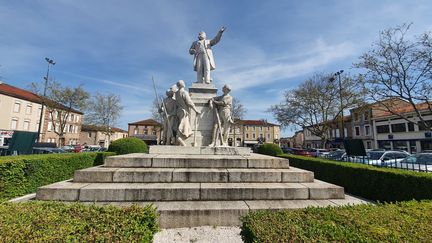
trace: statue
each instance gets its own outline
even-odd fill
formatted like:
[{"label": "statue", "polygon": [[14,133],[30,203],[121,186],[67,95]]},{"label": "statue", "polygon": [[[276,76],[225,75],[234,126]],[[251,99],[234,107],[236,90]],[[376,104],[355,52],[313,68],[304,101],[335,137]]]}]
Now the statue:
[{"label": "statue", "polygon": [[212,80],[210,76],[210,71],[215,69],[215,63],[211,47],[217,44],[221,40],[222,35],[226,28],[222,27],[219,31],[215,38],[211,40],[206,40],[206,33],[202,31],[198,34],[198,40],[193,42],[192,46],[190,48],[189,53],[194,56],[194,69],[197,73],[197,83],[205,83],[209,84]]},{"label": "statue", "polygon": [[167,97],[163,100],[163,104],[159,108],[159,113],[162,113],[162,117],[164,118],[163,125],[163,129],[162,140],[164,145],[168,145],[175,144],[175,139],[177,131],[178,123],[176,111],[177,111],[177,105],[175,100],[174,95],[177,90],[177,86],[173,85],[172,87],[165,92]]},{"label": "statue", "polygon": [[193,134],[192,129],[190,123],[190,107],[195,111],[198,116],[200,113],[196,108],[190,97],[189,93],[184,89],[185,85],[184,80],[179,80],[177,83],[178,90],[175,94],[175,98],[177,106],[177,110],[176,112],[178,121],[177,138],[177,142],[182,146],[186,146],[184,139],[188,138]]},{"label": "statue", "polygon": [[227,146],[230,129],[231,125],[235,123],[234,122],[231,115],[232,113],[232,102],[233,98],[228,94],[231,90],[229,85],[224,85],[222,89],[223,95],[213,98],[209,100],[210,109],[214,109],[215,113],[215,118],[213,130],[212,135],[212,143],[208,146],[212,147],[216,146],[218,138],[220,136],[221,146]]}]

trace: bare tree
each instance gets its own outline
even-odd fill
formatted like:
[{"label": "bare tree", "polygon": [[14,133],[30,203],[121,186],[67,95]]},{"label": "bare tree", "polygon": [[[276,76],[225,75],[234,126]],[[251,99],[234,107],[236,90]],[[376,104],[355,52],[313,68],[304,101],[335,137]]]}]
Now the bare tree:
[{"label": "bare tree", "polygon": [[49,118],[51,122],[53,127],[53,131],[59,136],[59,146],[64,146],[64,136],[66,132],[67,123],[68,123],[71,113],[76,112],[80,110],[84,110],[86,106],[86,102],[89,98],[89,94],[83,89],[81,85],[77,87],[73,88],[63,86],[59,83],[50,79],[46,84],[46,90],[45,97],[40,84],[36,83],[31,84],[33,90],[41,97],[42,101],[46,108],[49,114]]},{"label": "bare tree", "polygon": [[[333,123],[337,118],[341,116],[342,110],[346,110],[357,106],[363,103],[362,95],[362,91],[356,80],[348,75],[342,76],[341,81],[343,89],[340,90],[338,85],[334,82],[330,81],[331,75],[323,74],[316,74],[301,84],[295,89],[286,91],[284,95],[284,101],[278,105],[273,106],[268,110],[272,112],[276,120],[284,127],[293,126],[297,126],[308,129],[312,134],[320,138],[324,147],[330,136],[330,132]],[[340,99],[341,94],[342,100]]]},{"label": "bare tree", "polygon": [[[154,98],[151,109],[152,116],[152,120],[153,119],[162,124],[163,124],[163,117],[162,113],[159,112],[162,104],[161,105],[161,101],[158,101],[157,98]],[[160,95],[159,95],[159,97],[164,97]]]},{"label": "bare tree", "polygon": [[[428,129],[432,129],[432,122],[426,122],[423,116],[423,112],[432,113],[432,39],[431,32],[427,32],[419,36],[414,37],[410,39],[407,34],[410,28],[411,24],[404,24],[394,28],[390,28],[379,33],[379,40],[373,44],[371,49],[360,57],[360,61],[354,65],[359,68],[363,68],[367,70],[363,84],[368,90],[368,98],[373,101],[379,104],[377,108],[404,119],[409,122],[421,125]],[[406,113],[400,111],[400,105],[401,101],[405,106],[409,106],[419,119],[418,122],[411,117]]]},{"label": "bare tree", "polygon": [[232,107],[232,114],[233,120],[239,119],[243,119],[247,112],[246,108],[244,106],[239,99],[235,98],[233,98]]},{"label": "bare tree", "polygon": [[98,126],[102,129],[102,133],[106,135],[108,146],[110,143],[111,136],[113,133],[112,129],[116,124],[123,108],[121,104],[121,100],[119,96],[111,93],[105,95],[98,93],[94,96],[93,96],[88,106],[88,112],[86,116],[86,123]]}]

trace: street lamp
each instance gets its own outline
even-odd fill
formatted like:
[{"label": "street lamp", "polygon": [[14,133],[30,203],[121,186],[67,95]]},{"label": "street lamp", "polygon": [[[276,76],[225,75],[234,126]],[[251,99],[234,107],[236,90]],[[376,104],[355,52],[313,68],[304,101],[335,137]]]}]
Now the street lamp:
[{"label": "street lamp", "polygon": [[[53,60],[46,57],[45,59],[47,62],[48,64],[46,77],[45,75],[44,80],[45,80],[44,87],[43,97],[44,99],[46,95],[46,94],[49,77],[50,64],[51,65],[55,65],[55,63]],[[42,120],[44,111],[44,107],[45,103],[43,98],[42,100],[42,106],[39,120],[38,133],[37,137],[37,141],[39,141],[41,132]]]},{"label": "street lamp", "polygon": [[339,89],[339,93],[340,105],[341,115],[341,133],[342,141],[345,137],[344,126],[344,119],[343,104],[342,91],[341,76],[340,76],[344,71],[345,70],[341,70],[335,73],[334,73],[332,77],[330,77],[329,81],[331,82],[335,81],[337,75],[338,79]]}]

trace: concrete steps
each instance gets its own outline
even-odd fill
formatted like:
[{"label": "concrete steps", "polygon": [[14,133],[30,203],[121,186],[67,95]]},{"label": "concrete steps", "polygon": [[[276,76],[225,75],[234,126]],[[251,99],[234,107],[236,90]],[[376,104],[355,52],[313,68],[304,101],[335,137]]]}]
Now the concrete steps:
[{"label": "concrete steps", "polygon": [[352,203],[351,198],[346,198],[342,187],[315,180],[312,172],[290,167],[287,159],[255,154],[249,154],[244,150],[210,148],[193,148],[169,147],[163,148],[156,146],[153,151],[164,151],[168,153],[142,154],[133,154],[108,157],[103,166],[94,167],[76,171],[73,180],[48,185],[39,188],[35,197],[39,200],[55,200],[67,202],[79,201],[86,203],[109,204],[122,206],[134,203],[142,204],[154,203],[161,214],[160,223],[163,228],[200,226],[201,225],[239,225],[238,217],[252,210],[271,208],[276,209],[331,205]]},{"label": "concrete steps", "polygon": [[113,182],[124,183],[178,182],[195,182],[226,183],[231,182],[235,183],[242,182],[313,182],[314,177],[312,172],[307,171],[295,168],[285,169],[262,169],[240,168],[125,168],[103,167],[95,167],[76,171],[74,177],[74,182],[78,182],[83,183],[87,182],[102,183],[109,183]]}]

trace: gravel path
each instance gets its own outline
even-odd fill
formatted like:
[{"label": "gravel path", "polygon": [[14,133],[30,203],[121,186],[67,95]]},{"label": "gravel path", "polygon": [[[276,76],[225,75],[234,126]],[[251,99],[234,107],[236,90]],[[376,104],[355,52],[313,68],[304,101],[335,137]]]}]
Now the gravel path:
[{"label": "gravel path", "polygon": [[165,229],[155,235],[154,239],[154,243],[178,242],[197,243],[201,242],[205,243],[210,242],[220,243],[221,242],[238,243],[242,243],[239,227],[221,227],[203,226],[201,227],[187,228]]}]

